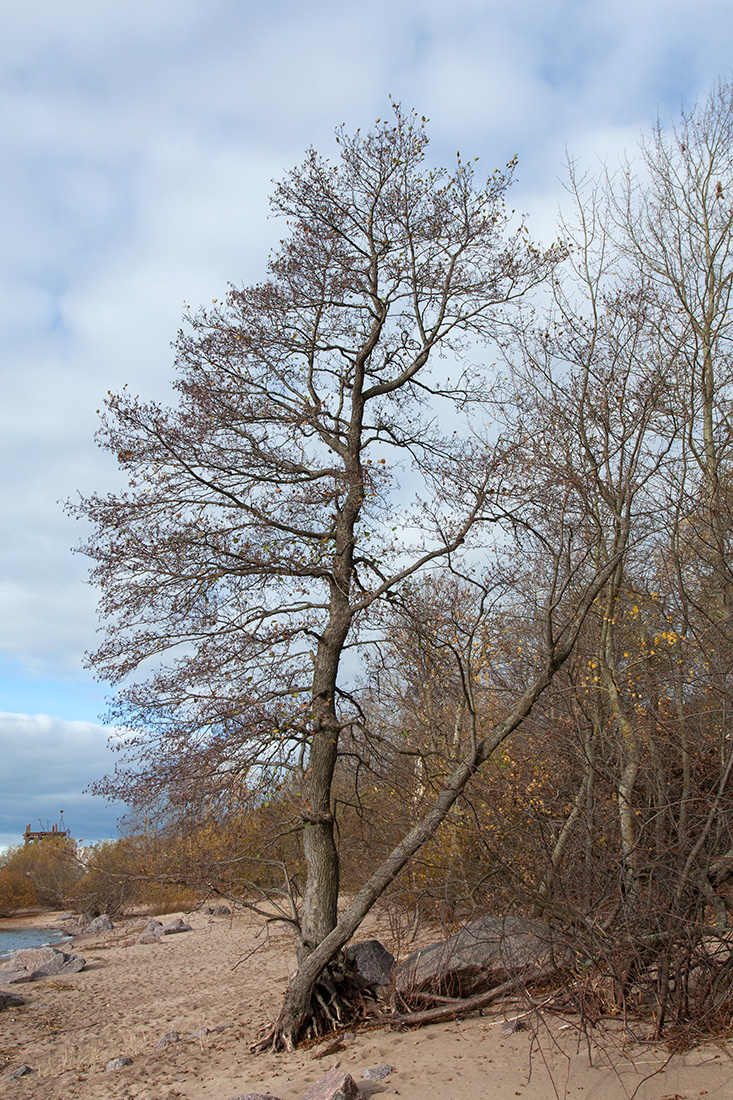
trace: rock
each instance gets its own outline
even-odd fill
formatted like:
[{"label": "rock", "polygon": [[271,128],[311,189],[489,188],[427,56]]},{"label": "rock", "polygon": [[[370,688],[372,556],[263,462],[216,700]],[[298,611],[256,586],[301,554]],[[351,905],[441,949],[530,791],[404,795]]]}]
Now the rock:
[{"label": "rock", "polygon": [[37,948],[18,949],[5,961],[0,969],[0,977],[2,977],[2,970],[6,968],[10,970],[25,970],[30,972],[39,968],[53,959],[57,953],[53,947],[41,947]]},{"label": "rock", "polygon": [[23,1064],[14,1071],[9,1074],[5,1079],[7,1081],[17,1079],[35,1072],[35,1070],[30,1066],[26,1064]]},{"label": "rock", "polygon": [[5,984],[17,984],[31,981],[32,977],[31,972],[24,970],[13,971],[4,969],[0,971],[0,980]]},{"label": "rock", "polygon": [[206,1026],[204,1026],[189,1034],[187,1038],[191,1040],[194,1039],[203,1039],[213,1030]]},{"label": "rock", "polygon": [[334,1067],[322,1078],[308,1089],[301,1100],[366,1100],[352,1077],[347,1073],[342,1072],[338,1067]]},{"label": "rock", "polygon": [[363,1079],[370,1080],[379,1080],[383,1079],[389,1075],[394,1071],[394,1067],[388,1064],[383,1064],[366,1070],[363,1075]]},{"label": "rock", "polygon": [[257,1094],[250,1093],[246,1094],[240,1094],[235,1097],[230,1098],[230,1100],[278,1100],[278,1098],[273,1096],[270,1094]]},{"label": "rock", "polygon": [[155,935],[162,935],[163,931],[163,923],[154,919],[148,922],[144,929],[144,934]]},{"label": "rock", "polygon": [[391,983],[394,975],[395,959],[387,949],[376,939],[353,943],[347,947],[345,953],[347,960],[352,964],[359,983],[362,987],[373,986],[385,986]]},{"label": "rock", "polygon": [[82,957],[49,947],[33,949],[22,949],[14,953],[0,970],[0,980],[4,984],[14,984],[39,980],[46,977],[75,973],[84,968],[86,962]]},{"label": "rock", "polygon": [[66,975],[79,972],[85,967],[85,959],[79,956],[58,951],[53,959],[32,972],[31,977],[33,981],[46,977]]},{"label": "rock", "polygon": [[25,999],[21,996],[13,992],[0,991],[0,1011],[14,1007],[20,1007],[26,1003]]},{"label": "rock", "polygon": [[526,1024],[524,1020],[519,1018],[513,1018],[515,1019],[505,1021],[501,1030],[501,1034],[503,1037],[507,1037],[518,1031],[526,1030]]},{"label": "rock", "polygon": [[91,921],[86,930],[88,934],[97,934],[114,930],[114,925],[107,914],[102,914]]},{"label": "rock", "polygon": [[128,1056],[123,1056],[112,1059],[105,1065],[105,1072],[113,1072],[133,1063],[133,1059]]},{"label": "rock", "polygon": [[160,945],[161,941],[161,935],[154,933],[144,933],[137,937],[134,943],[141,944],[153,944]]},{"label": "rock", "polygon": [[68,921],[76,919],[74,914],[71,912],[62,912],[57,915],[55,919],[58,922]]},{"label": "rock", "polygon": [[169,1046],[180,1041],[180,1036],[178,1031],[172,1030],[165,1033],[155,1045],[154,1049],[164,1049]]},{"label": "rock", "polygon": [[552,954],[546,924],[518,917],[496,917],[486,916],[468,925],[453,937],[414,952],[397,967],[396,980],[397,990],[402,993],[427,991],[444,996],[465,997],[484,992],[512,976],[525,973],[548,963]]},{"label": "rock", "polygon": [[208,906],[205,911],[208,915],[220,916],[231,915],[231,909],[227,906],[223,904],[212,906]]},{"label": "rock", "polygon": [[193,930],[191,925],[185,922],[180,918],[177,919],[162,929],[162,935],[169,935],[181,933]]}]

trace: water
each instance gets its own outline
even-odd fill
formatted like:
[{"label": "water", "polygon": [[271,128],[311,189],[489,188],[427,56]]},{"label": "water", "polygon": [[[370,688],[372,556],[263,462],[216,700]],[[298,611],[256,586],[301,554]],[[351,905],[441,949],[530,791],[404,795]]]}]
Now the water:
[{"label": "water", "polygon": [[0,958],[4,958],[16,951],[23,948],[33,948],[57,943],[68,938],[57,930],[49,928],[45,929],[35,928],[21,928],[15,929],[5,928],[0,931]]}]

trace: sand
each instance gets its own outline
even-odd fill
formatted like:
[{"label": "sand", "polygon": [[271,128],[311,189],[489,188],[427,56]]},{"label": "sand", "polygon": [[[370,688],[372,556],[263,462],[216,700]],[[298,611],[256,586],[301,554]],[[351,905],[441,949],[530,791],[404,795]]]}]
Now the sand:
[{"label": "sand", "polygon": [[[672,1057],[660,1046],[626,1042],[616,1022],[607,1023],[590,1052],[572,1019],[528,1015],[525,1029],[503,1037],[504,1012],[403,1032],[361,1029],[343,1050],[317,1060],[318,1047],[282,1055],[250,1055],[249,1046],[262,1022],[275,1016],[293,957],[288,932],[274,927],[266,940],[258,933],[260,926],[247,912],[218,918],[198,913],[166,915],[164,922],[183,915],[194,931],[164,938],[159,945],[124,945],[133,934],[123,923],[107,935],[79,937],[75,951],[86,958],[87,968],[74,975],[12,987],[28,999],[25,1007],[0,1013],[0,1095],[25,1100],[224,1100],[249,1092],[268,1093],[283,1100],[299,1100],[307,1088],[335,1064],[354,1076],[366,1098],[413,1100],[499,1100],[560,1098],[662,1100],[733,1096],[733,1063],[725,1049],[713,1045]],[[395,1067],[382,1081],[361,1081],[364,1070],[385,1063]],[[178,1031],[182,1040],[159,1050],[155,1044],[172,1029]],[[8,1082],[7,1075],[23,1063],[33,1066],[34,1073]],[[132,1057],[132,1064],[111,1072],[104,1070],[111,1058]],[[379,934],[388,947],[388,931],[372,922],[365,935]],[[192,1038],[203,1028],[216,1029]]]}]

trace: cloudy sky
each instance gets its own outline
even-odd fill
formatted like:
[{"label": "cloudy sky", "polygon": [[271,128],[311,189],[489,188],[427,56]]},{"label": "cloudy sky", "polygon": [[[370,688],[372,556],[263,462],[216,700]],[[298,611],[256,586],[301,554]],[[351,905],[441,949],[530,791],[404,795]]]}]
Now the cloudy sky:
[{"label": "cloudy sky", "polygon": [[457,152],[478,157],[487,174],[518,153],[520,162],[514,205],[528,213],[536,238],[551,239],[566,149],[592,166],[601,158],[614,162],[658,113],[665,120],[706,91],[718,75],[729,79],[733,45],[733,7],[725,0],[573,0],[310,0],[275,0],[267,5],[247,0],[31,0],[5,8],[0,53],[2,168],[0,172],[0,347],[3,477],[0,486],[0,844],[15,843],[27,823],[55,822],[61,809],[75,836],[91,842],[114,834],[119,809],[82,792],[114,763],[101,720],[106,689],[83,670],[83,654],[95,645],[95,594],[84,582],[85,562],[69,552],[84,532],[64,515],[58,501],[117,483],[116,469],[93,445],[96,415],[106,392],[128,385],[143,396],[165,398],[171,379],[171,349],[185,301],[193,306],[221,296],[228,283],[259,279],[279,227],[267,217],[270,182],[299,161],[309,144],[330,153],[336,124],[366,127],[388,110],[388,95],[429,117],[433,156],[449,165]]}]

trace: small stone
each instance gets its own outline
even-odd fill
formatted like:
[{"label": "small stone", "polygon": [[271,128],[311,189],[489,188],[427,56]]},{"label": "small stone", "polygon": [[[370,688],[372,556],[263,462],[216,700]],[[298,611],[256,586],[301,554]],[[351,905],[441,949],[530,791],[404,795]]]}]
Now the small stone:
[{"label": "small stone", "polygon": [[128,1056],[123,1056],[112,1059],[105,1065],[105,1072],[113,1072],[133,1063],[133,1059]]},{"label": "small stone", "polygon": [[322,1078],[308,1089],[301,1100],[364,1100],[363,1095],[350,1075],[341,1071],[338,1067],[334,1067]]},{"label": "small stone", "polygon": [[26,1064],[21,1064],[16,1070],[9,1074],[6,1080],[10,1080],[17,1079],[32,1073],[36,1071],[32,1067]]},{"label": "small stone", "polygon": [[19,1007],[26,1003],[23,997],[13,992],[4,991],[0,991],[0,1011],[10,1008]]},{"label": "small stone", "polygon": [[213,1030],[206,1026],[204,1026],[191,1033],[186,1037],[189,1039],[203,1039]]},{"label": "small stone", "polygon": [[193,930],[191,925],[178,918],[170,924],[166,926],[162,929],[162,935],[169,935],[181,933]]},{"label": "small stone", "polygon": [[394,1066],[387,1064],[383,1064],[378,1066],[367,1069],[363,1075],[363,1079],[370,1080],[380,1080],[388,1076],[394,1071]]},{"label": "small stone", "polygon": [[513,1018],[515,1019],[505,1021],[502,1027],[501,1034],[503,1037],[507,1037],[518,1031],[526,1030],[526,1025],[525,1021],[519,1018]]},{"label": "small stone", "polygon": [[231,915],[231,909],[227,906],[223,904],[217,904],[219,905],[207,906],[206,911],[207,915],[220,916]]},{"label": "small stone", "polygon": [[180,1038],[179,1032],[175,1030],[172,1030],[165,1033],[155,1045],[154,1049],[163,1049],[172,1044],[179,1042]]},{"label": "small stone", "polygon": [[240,1094],[235,1097],[230,1098],[230,1100],[278,1100],[278,1098],[273,1096],[270,1094],[257,1094],[250,1093],[246,1094]]}]

